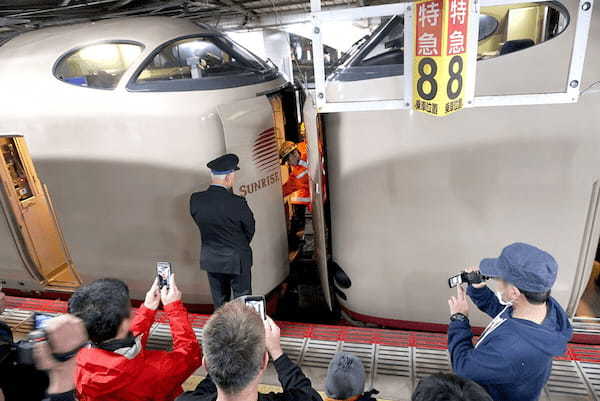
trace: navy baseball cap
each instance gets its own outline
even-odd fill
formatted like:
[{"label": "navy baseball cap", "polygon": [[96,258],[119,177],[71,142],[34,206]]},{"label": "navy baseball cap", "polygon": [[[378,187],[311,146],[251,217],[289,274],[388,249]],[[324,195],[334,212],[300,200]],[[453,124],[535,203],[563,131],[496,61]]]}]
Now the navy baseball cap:
[{"label": "navy baseball cap", "polygon": [[502,250],[501,255],[497,258],[490,258],[481,260],[479,267],[481,274],[493,278],[500,278],[522,290],[532,292],[547,292],[551,289],[556,280],[558,268],[557,262],[550,254],[534,246],[523,243],[513,243]]},{"label": "navy baseball cap", "polygon": [[215,174],[220,175],[224,175],[239,170],[238,164],[239,160],[238,156],[234,154],[226,154],[208,162],[207,167]]}]

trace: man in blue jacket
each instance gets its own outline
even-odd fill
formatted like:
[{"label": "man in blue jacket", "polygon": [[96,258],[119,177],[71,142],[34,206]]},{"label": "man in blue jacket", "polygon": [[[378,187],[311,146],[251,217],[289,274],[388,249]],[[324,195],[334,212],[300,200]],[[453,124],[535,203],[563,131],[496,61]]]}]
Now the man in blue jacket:
[{"label": "man in blue jacket", "polygon": [[[550,375],[553,358],[564,354],[572,334],[572,329],[565,312],[555,299],[550,296],[550,291],[556,279],[558,267],[556,262],[551,255],[533,246],[522,243],[515,243],[504,248],[499,258],[481,260],[479,270],[482,275],[495,279],[497,294],[489,289],[484,282],[470,285],[466,292],[479,309],[494,318],[474,346],[472,342],[473,336],[468,318],[469,305],[463,289],[458,286],[458,296],[449,300],[451,315],[448,333],[448,345],[454,373],[473,380],[483,386],[495,401],[536,401]],[[466,271],[477,271],[476,267]]]}]

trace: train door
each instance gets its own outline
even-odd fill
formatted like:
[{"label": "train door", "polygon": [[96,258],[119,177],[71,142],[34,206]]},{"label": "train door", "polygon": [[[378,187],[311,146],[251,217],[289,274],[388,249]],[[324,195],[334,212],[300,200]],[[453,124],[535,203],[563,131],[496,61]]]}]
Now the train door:
[{"label": "train door", "polygon": [[47,189],[38,178],[24,139],[21,135],[0,136],[0,171],[2,208],[11,231],[15,246],[19,251],[22,261],[32,278],[38,280],[42,286],[48,289],[70,290],[82,284],[72,262],[55,215]]},{"label": "train door", "polygon": [[[273,109],[266,95],[254,98],[218,106],[218,112],[223,126],[226,152],[237,154],[240,158],[239,169],[236,174],[234,193],[245,197],[254,214],[256,222],[256,233],[251,244],[254,258],[253,267],[253,292],[264,293],[266,288],[274,288],[286,279],[289,271],[287,237],[285,216],[282,204],[282,190],[278,140],[282,133],[277,133],[274,126]],[[266,270],[274,268],[280,269],[276,272]],[[267,282],[267,277],[274,282]]]},{"label": "train door", "polygon": [[[295,143],[299,143],[306,140],[300,128],[296,103],[296,94],[292,86],[288,87],[269,96],[273,111],[273,119],[274,127],[279,148],[281,148],[285,141],[291,141]],[[294,193],[283,196],[284,209],[286,217],[289,249],[288,258],[290,262],[294,261],[298,256],[303,248],[305,229],[305,221],[310,218],[307,213],[298,213],[301,209],[292,205],[292,200]],[[291,167],[286,161],[281,161],[280,169],[282,186],[288,181],[291,171]]]},{"label": "train door", "polygon": [[312,212],[312,224],[314,232],[314,260],[316,261],[319,272],[321,283],[327,304],[332,310],[332,300],[329,282],[327,243],[326,198],[326,182],[324,150],[324,139],[319,117],[310,97],[305,102],[303,110],[306,133],[306,139],[308,147],[309,175]]}]

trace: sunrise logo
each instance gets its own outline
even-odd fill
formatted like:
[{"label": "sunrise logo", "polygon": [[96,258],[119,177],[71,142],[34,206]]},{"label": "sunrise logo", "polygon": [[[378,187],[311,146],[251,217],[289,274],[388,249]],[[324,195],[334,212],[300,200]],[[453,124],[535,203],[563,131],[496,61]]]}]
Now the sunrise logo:
[{"label": "sunrise logo", "polygon": [[270,128],[257,135],[253,149],[253,157],[256,167],[260,170],[266,172],[270,172],[277,169],[280,164],[278,152],[278,146],[275,134],[275,129]]}]

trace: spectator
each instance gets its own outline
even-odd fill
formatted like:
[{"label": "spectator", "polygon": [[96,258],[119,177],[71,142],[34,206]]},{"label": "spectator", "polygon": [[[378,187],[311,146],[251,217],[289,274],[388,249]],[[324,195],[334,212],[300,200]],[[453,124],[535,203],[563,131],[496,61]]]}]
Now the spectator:
[{"label": "spectator", "polygon": [[421,379],[411,397],[411,401],[492,401],[492,399],[482,387],[473,381],[452,374],[442,373],[437,373]]},{"label": "spectator", "polygon": [[[123,282],[115,279],[99,279],[77,290],[69,301],[70,312],[79,317],[85,322],[91,345],[81,350],[77,356],[76,389],[80,401],[128,401],[149,400],[160,401],[172,400],[183,391],[181,385],[201,364],[201,351],[181,299],[181,295],[172,275],[170,287],[164,286],[160,292],[157,278],[146,295],[144,304],[139,308],[132,322],[130,315],[130,302],[128,288]],[[170,324],[174,347],[172,352],[145,350],[149,337],[149,332],[161,299]]]},{"label": "spectator", "polygon": [[348,401],[375,401],[373,395],[378,394],[378,390],[371,390],[364,393],[365,379],[365,371],[361,360],[357,357],[350,353],[344,352],[338,352],[331,361],[328,368],[325,384],[326,401],[339,401],[343,400]]},{"label": "spectator", "polygon": [[[44,330],[47,337],[47,341],[37,343],[34,349],[34,358],[38,369],[49,372],[50,382],[47,401],[75,401],[74,391],[75,387],[74,377],[76,365],[75,354],[88,340],[84,324],[82,320],[72,315],[62,315],[46,321]],[[57,360],[58,356],[62,361]]]},{"label": "spectator", "polygon": [[[203,363],[209,374],[192,392],[187,392],[176,401],[212,401],[218,400],[239,401],[253,400],[264,401],[321,401],[321,397],[311,386],[311,382],[280,348],[280,329],[269,317],[264,321],[254,310],[238,300],[227,303],[215,312],[204,328],[203,333],[203,346],[204,356]],[[271,355],[284,392],[264,394],[258,393],[258,387]]]},{"label": "spectator", "polygon": [[[48,376],[45,372],[37,370],[34,366],[23,365],[18,363],[16,352],[14,351],[15,345],[12,332],[9,326],[0,321],[0,388],[5,401],[41,401],[45,396],[49,381]],[[4,312],[6,305],[6,300],[4,292],[0,291],[0,313]]]},{"label": "spectator", "polygon": [[[486,328],[475,346],[472,341],[472,333],[468,318],[469,305],[462,287],[458,286],[458,296],[449,300],[451,315],[448,333],[448,345],[454,373],[473,380],[483,386],[495,401],[508,400],[531,401],[537,400],[550,375],[553,357],[564,354],[572,331],[567,315],[555,299],[549,295],[556,278],[558,265],[551,255],[533,246],[517,242],[504,248],[499,258],[481,260],[479,268],[482,275],[497,279],[497,296],[484,283],[468,286],[468,294],[480,310],[494,318]],[[477,271],[475,267],[466,271]]]}]

